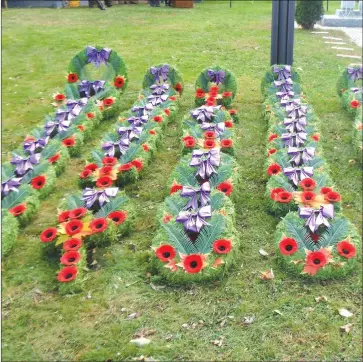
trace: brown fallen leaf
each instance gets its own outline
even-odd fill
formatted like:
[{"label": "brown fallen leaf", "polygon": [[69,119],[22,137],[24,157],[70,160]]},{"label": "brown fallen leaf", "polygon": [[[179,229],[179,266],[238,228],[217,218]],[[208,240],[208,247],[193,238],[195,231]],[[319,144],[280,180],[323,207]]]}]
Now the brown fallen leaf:
[{"label": "brown fallen leaf", "polygon": [[140,338],[133,339],[129,342],[131,343],[136,345],[136,346],[141,348],[142,347],[149,344],[152,341],[146,338],[142,337]]},{"label": "brown fallen leaf", "polygon": [[327,302],[328,300],[329,299],[325,296],[319,296],[314,298],[316,302],[318,302],[322,301]]},{"label": "brown fallen leaf", "polygon": [[260,272],[259,278],[263,280],[273,280],[274,278],[275,277],[272,269],[269,270],[264,272]]},{"label": "brown fallen leaf", "polygon": [[223,343],[224,337],[222,337],[224,336],[220,337],[220,339],[213,340],[212,343],[214,346],[221,347]]},{"label": "brown fallen leaf", "polygon": [[157,333],[157,331],[153,329],[143,329],[140,331],[135,333],[133,337],[136,338],[138,338],[145,337],[153,335]]},{"label": "brown fallen leaf", "polygon": [[246,316],[242,322],[243,327],[244,326],[248,326],[251,325],[254,321],[255,320],[255,316]]},{"label": "brown fallen leaf", "polygon": [[135,319],[140,316],[140,313],[136,312],[134,312],[127,316],[126,320],[130,320]]},{"label": "brown fallen leaf", "polygon": [[346,333],[350,333],[351,329],[352,329],[353,325],[354,324],[351,323],[347,324],[343,326],[340,327],[340,329],[341,331]]},{"label": "brown fallen leaf", "polygon": [[337,311],[339,311],[339,313],[342,317],[349,318],[353,316],[353,313],[349,311],[345,308],[341,308]]}]

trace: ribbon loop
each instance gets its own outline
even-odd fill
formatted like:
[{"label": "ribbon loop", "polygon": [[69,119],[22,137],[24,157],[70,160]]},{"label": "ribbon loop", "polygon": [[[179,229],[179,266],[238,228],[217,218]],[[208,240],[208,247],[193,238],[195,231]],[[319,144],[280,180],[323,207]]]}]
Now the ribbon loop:
[{"label": "ribbon loop", "polygon": [[106,81],[98,80],[92,82],[87,80],[82,80],[82,81],[78,83],[79,91],[81,97],[84,98],[88,98],[95,95],[96,94],[101,91],[104,90],[105,82]]},{"label": "ribbon loop", "polygon": [[183,223],[186,231],[199,233],[203,226],[208,224],[205,219],[211,218],[212,214],[212,210],[210,205],[202,207],[196,211],[181,211],[177,217],[176,222]]},{"label": "ribbon loop", "polygon": [[290,163],[293,162],[298,166],[305,164],[312,160],[312,159],[315,154],[315,148],[313,147],[298,148],[296,147],[289,147],[288,150],[288,154],[292,156],[293,156],[291,160],[289,160]]},{"label": "ribbon loop", "polygon": [[169,69],[169,65],[165,64],[160,67],[152,67],[150,68],[150,72],[153,76],[154,75],[155,82],[160,82],[158,83],[166,82],[168,78]]},{"label": "ribbon loop", "polygon": [[190,199],[187,204],[184,208],[184,210],[188,210],[190,209],[195,210],[199,208],[201,206],[206,206],[210,203],[210,199],[211,187],[209,182],[204,182],[199,188],[195,188],[188,186],[183,186],[183,187],[180,194],[181,197],[191,198]]},{"label": "ribbon loop", "polygon": [[103,190],[96,190],[91,188],[87,188],[83,190],[82,200],[85,202],[85,206],[89,209],[98,201],[100,207],[101,207],[105,204],[111,202],[110,197],[114,197],[117,195],[119,188],[115,187],[113,188],[107,188]]},{"label": "ribbon loop", "polygon": [[273,73],[276,74],[277,74],[277,80],[282,80],[291,78],[292,74],[291,73],[291,66],[289,65],[285,65],[281,67],[280,67],[277,65],[276,64],[273,68]]},{"label": "ribbon loop", "polygon": [[213,69],[209,69],[207,72],[207,74],[210,80],[210,82],[218,84],[223,83],[225,76],[225,71],[221,70],[215,71]]},{"label": "ribbon loop", "polygon": [[307,178],[311,178],[313,176],[314,172],[314,168],[312,167],[287,167],[283,169],[284,174],[288,177],[288,179],[294,183],[294,185],[298,186],[301,181]]},{"label": "ribbon loop", "polygon": [[94,47],[90,46],[87,46],[86,49],[87,63],[92,63],[97,67],[98,67],[103,63],[108,66],[108,62],[110,54],[112,50],[109,48],[104,48],[100,50],[98,50]]},{"label": "ribbon loop", "polygon": [[296,132],[300,133],[301,132],[305,132],[305,128],[307,124],[307,122],[306,117],[300,117],[298,118],[285,118],[283,122],[283,123],[286,127],[286,131],[287,129],[290,133],[294,133]]},{"label": "ribbon loop", "polygon": [[215,123],[203,122],[200,126],[202,130],[207,131],[214,131],[218,136],[222,134],[225,130],[226,127],[224,122]]},{"label": "ribbon loop", "polygon": [[361,66],[357,68],[353,67],[354,66],[350,66],[347,68],[347,72],[350,77],[350,79],[354,82],[357,80],[361,80],[363,77],[362,78],[363,72],[363,67]]},{"label": "ribbon loop", "polygon": [[154,84],[149,88],[152,90],[152,94],[155,95],[160,95],[165,94],[168,89],[170,88],[169,84],[165,84],[167,83],[163,84]]},{"label": "ribbon loop", "polygon": [[299,132],[293,133],[286,133],[282,134],[280,138],[284,142],[285,146],[289,146],[296,147],[303,146],[305,142],[307,139],[307,133],[303,131]]},{"label": "ribbon loop", "polygon": [[214,174],[218,174],[214,167],[218,167],[220,164],[220,151],[216,149],[212,149],[212,150],[205,152],[201,150],[197,150],[193,151],[192,158],[191,163],[190,161],[190,166],[195,167],[199,167],[198,172],[197,170],[196,176],[199,176],[203,180],[208,179]]},{"label": "ribbon loop", "polygon": [[289,79],[285,79],[274,81],[274,86],[277,88],[279,88],[279,91],[282,92],[286,93],[292,91],[293,89],[293,82],[291,78],[287,78]]},{"label": "ribbon loop", "polygon": [[36,140],[32,140],[24,141],[23,146],[24,152],[28,154],[32,154],[37,153],[42,151],[48,143],[49,141],[49,137],[43,137],[45,138],[40,138]]},{"label": "ribbon loop", "polygon": [[38,152],[37,154],[33,154],[27,157],[28,158],[22,158],[24,157],[15,154],[10,163],[16,166],[15,170],[17,175],[17,176],[21,176],[25,175],[28,171],[33,169],[33,165],[39,164],[41,155]]},{"label": "ribbon loop", "polygon": [[18,188],[20,187],[22,178],[12,178],[4,182],[2,182],[1,191],[1,196],[3,197],[7,196],[10,192],[19,192]]},{"label": "ribbon loop", "polygon": [[327,218],[332,219],[334,218],[334,206],[331,204],[321,206],[318,210],[316,210],[310,207],[299,207],[299,216],[304,219],[307,219],[305,226],[309,227],[310,231],[314,233],[317,231],[320,225],[324,225],[328,228],[330,225]]}]

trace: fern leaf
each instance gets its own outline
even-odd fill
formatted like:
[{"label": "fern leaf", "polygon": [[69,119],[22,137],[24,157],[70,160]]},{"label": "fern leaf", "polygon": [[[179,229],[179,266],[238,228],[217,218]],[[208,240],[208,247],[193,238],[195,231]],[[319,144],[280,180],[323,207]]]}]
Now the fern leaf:
[{"label": "fern leaf", "polygon": [[185,234],[183,226],[180,224],[175,224],[171,223],[165,224],[162,223],[161,225],[164,229],[167,235],[169,240],[174,247],[181,253],[186,254],[191,254],[197,252],[197,250],[187,235]]},{"label": "fern leaf", "polygon": [[108,203],[101,208],[95,215],[96,218],[103,217],[101,218],[105,218],[112,212],[120,209],[121,205],[122,205],[128,201],[128,196],[127,198],[124,194],[113,199]]},{"label": "fern leaf", "polygon": [[167,197],[165,200],[166,207],[168,212],[169,212],[174,216],[178,215],[181,210],[185,207],[187,200],[183,198],[179,197]]},{"label": "fern leaf", "polygon": [[66,200],[67,208],[70,209],[75,209],[81,207],[85,207],[84,202],[81,197],[82,196],[76,195],[69,195]]},{"label": "fern leaf", "polygon": [[31,194],[31,189],[30,185],[23,185],[18,189],[18,193],[13,191],[8,194],[8,196],[4,197],[1,204],[2,209],[9,209],[17,205],[23,201],[27,196]]},{"label": "fern leaf", "polygon": [[343,240],[348,236],[349,230],[349,223],[347,219],[343,218],[336,218],[331,223],[330,227],[327,228],[324,233],[321,237],[319,241],[319,244],[323,247],[327,247],[335,245],[339,242]]}]

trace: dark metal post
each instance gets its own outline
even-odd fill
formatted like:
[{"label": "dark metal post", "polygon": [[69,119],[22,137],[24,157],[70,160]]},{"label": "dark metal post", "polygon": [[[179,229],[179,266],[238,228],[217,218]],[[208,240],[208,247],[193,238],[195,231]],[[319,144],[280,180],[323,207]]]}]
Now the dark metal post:
[{"label": "dark metal post", "polygon": [[232,6],[232,0],[230,0],[230,9]]},{"label": "dark metal post", "polygon": [[294,32],[295,1],[296,0],[274,0],[272,3],[272,25],[271,48],[271,65],[276,64],[283,64],[292,65],[293,61]]}]

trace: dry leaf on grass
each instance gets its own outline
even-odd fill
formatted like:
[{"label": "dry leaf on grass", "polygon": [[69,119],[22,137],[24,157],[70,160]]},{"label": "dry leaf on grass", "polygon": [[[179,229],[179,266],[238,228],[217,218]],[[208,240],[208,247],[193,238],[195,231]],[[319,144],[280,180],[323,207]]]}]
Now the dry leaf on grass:
[{"label": "dry leaf on grass", "polygon": [[255,320],[255,316],[246,316],[242,322],[243,327],[244,326],[248,326],[251,325],[254,321]]},{"label": "dry leaf on grass", "polygon": [[282,316],[283,315],[281,311],[277,310],[274,310],[273,312]]},{"label": "dry leaf on grass", "polygon": [[322,301],[327,302],[328,300],[329,299],[325,296],[319,296],[314,298],[316,302],[318,302]]},{"label": "dry leaf on grass", "polygon": [[150,287],[155,291],[158,291],[163,289],[167,286],[163,285],[159,286],[155,285],[152,283],[150,283]]},{"label": "dry leaf on grass", "polygon": [[221,347],[223,343],[224,337],[222,337],[224,336],[220,337],[220,339],[213,340],[212,343],[214,346]]},{"label": "dry leaf on grass", "polygon": [[264,250],[263,249],[259,249],[259,253],[261,256],[268,257],[269,255],[269,253],[268,253]]},{"label": "dry leaf on grass", "polygon": [[136,338],[140,338],[149,336],[153,335],[157,333],[157,331],[153,329],[143,329],[140,331],[135,333],[133,337]]},{"label": "dry leaf on grass", "polygon": [[273,280],[274,278],[275,277],[272,269],[269,270],[264,272],[260,272],[259,278],[263,280]]},{"label": "dry leaf on grass", "polygon": [[126,320],[130,320],[135,319],[140,316],[140,313],[136,312],[134,312],[127,316]]},{"label": "dry leaf on grass", "polygon": [[341,331],[346,333],[350,333],[351,329],[352,329],[353,325],[354,324],[351,323],[347,324],[343,326],[340,327],[340,329]]},{"label": "dry leaf on grass", "polygon": [[134,344],[138,347],[142,347],[149,344],[152,341],[146,338],[142,337],[140,338],[133,339],[129,342],[133,344]]},{"label": "dry leaf on grass", "polygon": [[345,308],[340,308],[339,311],[339,313],[342,317],[349,318],[353,316],[353,313],[349,311]]}]

